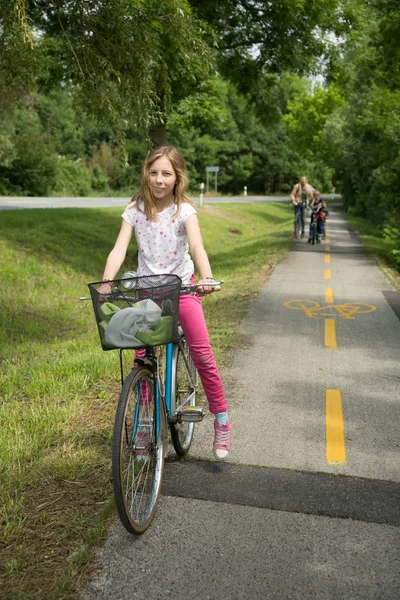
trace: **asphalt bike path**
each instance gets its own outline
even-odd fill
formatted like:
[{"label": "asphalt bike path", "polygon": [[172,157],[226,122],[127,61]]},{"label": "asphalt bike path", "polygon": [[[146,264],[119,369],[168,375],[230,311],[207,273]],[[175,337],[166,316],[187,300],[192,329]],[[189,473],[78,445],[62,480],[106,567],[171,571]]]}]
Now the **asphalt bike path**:
[{"label": "asphalt bike path", "polygon": [[252,303],[241,327],[241,346],[222,373],[235,429],[232,434],[232,451],[227,464],[212,461],[213,420],[210,414],[196,429],[189,460],[175,461],[172,454],[166,465],[162,496],[155,519],[149,530],[139,538],[127,534],[117,519],[113,520],[104,547],[97,552],[97,575],[81,596],[82,600],[125,599],[297,599],[397,599],[400,594],[400,435],[400,326],[399,295],[376,265],[362,251],[360,243],[340,216],[331,210],[326,241],[312,247],[306,238],[293,243],[293,248]]}]

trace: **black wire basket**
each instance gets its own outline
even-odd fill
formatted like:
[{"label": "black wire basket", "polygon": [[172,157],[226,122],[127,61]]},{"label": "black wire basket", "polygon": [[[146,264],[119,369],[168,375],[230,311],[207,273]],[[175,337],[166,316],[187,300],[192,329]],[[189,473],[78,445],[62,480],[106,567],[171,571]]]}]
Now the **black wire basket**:
[{"label": "black wire basket", "polygon": [[97,325],[103,350],[122,349],[136,349],[166,344],[178,340],[178,314],[181,284],[181,280],[177,275],[167,274],[118,279],[111,281],[110,291],[106,293],[99,293],[98,289],[104,284],[97,282],[88,284]]}]

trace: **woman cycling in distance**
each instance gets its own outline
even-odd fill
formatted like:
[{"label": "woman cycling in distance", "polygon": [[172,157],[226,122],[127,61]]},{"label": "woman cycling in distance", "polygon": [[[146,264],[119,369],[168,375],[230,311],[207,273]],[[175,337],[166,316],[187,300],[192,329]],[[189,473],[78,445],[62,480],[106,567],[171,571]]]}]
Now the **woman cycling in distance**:
[{"label": "woman cycling in distance", "polygon": [[195,284],[194,263],[200,275],[199,287],[196,295],[189,294],[180,296],[179,321],[185,334],[189,350],[202,382],[211,413],[215,414],[213,452],[217,460],[226,460],[230,451],[230,431],[234,426],[229,422],[228,407],[220,374],[211,347],[200,296],[212,293],[214,280],[208,257],[203,245],[197,214],[194,206],[185,194],[188,180],[186,164],[181,153],[173,146],[161,146],[149,153],[143,164],[140,190],[134,197],[123,213],[120,231],[114,246],[108,257],[103,276],[103,282],[98,291],[103,294],[109,291],[110,281],[115,278],[124,260],[133,234],[138,245],[138,276],[169,274],[178,275],[184,284]]},{"label": "woman cycling in distance", "polygon": [[290,198],[295,211],[295,220],[298,212],[300,212],[301,222],[301,237],[304,237],[305,225],[305,211],[313,197],[313,190],[309,184],[306,176],[302,176],[299,182],[293,188]]}]

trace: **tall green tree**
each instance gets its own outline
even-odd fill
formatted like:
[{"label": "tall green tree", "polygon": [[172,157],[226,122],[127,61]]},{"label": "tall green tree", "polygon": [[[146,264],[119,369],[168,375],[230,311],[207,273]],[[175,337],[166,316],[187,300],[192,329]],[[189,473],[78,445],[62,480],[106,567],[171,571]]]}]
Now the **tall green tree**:
[{"label": "tall green tree", "polygon": [[0,61],[3,77],[10,86],[22,85],[37,86],[42,90],[61,85],[74,85],[80,106],[88,113],[104,120],[122,131],[125,123],[157,123],[164,120],[174,92],[180,96],[191,91],[197,81],[208,74],[212,62],[210,48],[204,40],[204,25],[194,16],[187,0],[73,0],[36,0],[32,3],[25,0],[3,0],[0,5]]},{"label": "tall green tree", "polygon": [[275,76],[287,71],[305,73],[334,47],[327,33],[344,34],[355,20],[357,2],[352,0],[220,0],[105,0],[3,0],[0,4],[0,52],[1,68],[10,85],[37,84],[45,88],[66,83],[76,86],[78,99],[84,110],[123,129],[123,122],[160,125],[167,118],[171,102],[179,101],[191,94],[208,75],[215,61],[223,75],[235,82],[240,91],[250,95],[262,114],[275,111],[270,89],[274,87]]},{"label": "tall green tree", "polygon": [[[239,93],[231,82],[218,77],[205,82],[200,88],[197,99],[188,98],[176,105],[170,116],[168,123],[168,138],[182,149],[189,167],[192,191],[199,189],[200,183],[205,182],[205,167],[217,164],[220,168],[218,176],[218,189],[223,192],[238,194],[242,192],[245,184],[252,193],[269,193],[277,191],[289,191],[297,174],[297,162],[296,145],[291,145],[282,120],[267,124],[260,118],[256,109],[247,97]],[[282,99],[286,97],[288,84],[285,77],[284,89],[281,93]],[[279,110],[285,109],[283,100]],[[211,190],[215,180],[211,179]]]},{"label": "tall green tree", "polygon": [[341,36],[345,36],[357,22],[359,13],[359,4],[357,0],[277,0],[273,1],[257,0],[190,0],[191,4],[199,17],[211,25],[218,37],[218,62],[222,74],[235,83],[240,91],[249,95],[261,112],[269,112],[274,105],[271,105],[270,88],[274,87],[276,79],[272,76],[288,72],[304,75],[320,69],[322,63],[328,64],[331,56],[336,54],[336,41]]},{"label": "tall green tree", "polygon": [[288,135],[289,144],[294,148],[298,159],[298,166],[300,171],[305,173],[314,187],[323,190],[330,190],[334,176],[336,164],[335,159],[337,155],[335,145],[332,141],[330,130],[332,126],[332,118],[344,101],[339,89],[333,84],[329,87],[310,81],[302,80],[302,93],[297,93],[288,101],[287,112],[283,118],[286,131]]},{"label": "tall green tree", "polygon": [[342,182],[346,203],[352,209],[381,223],[400,220],[400,199],[398,191],[400,184],[400,55],[397,41],[400,37],[400,5],[393,0],[369,0],[364,7],[364,19],[361,26],[347,41],[347,50],[333,75],[337,85],[341,85],[346,101],[340,112],[341,127],[337,129],[337,140],[342,150],[336,166],[337,173]]}]

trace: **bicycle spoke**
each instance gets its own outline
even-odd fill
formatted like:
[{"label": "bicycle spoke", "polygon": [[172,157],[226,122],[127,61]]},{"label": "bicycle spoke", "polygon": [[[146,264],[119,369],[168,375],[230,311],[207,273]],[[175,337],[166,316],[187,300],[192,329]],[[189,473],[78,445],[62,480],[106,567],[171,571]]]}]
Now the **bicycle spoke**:
[{"label": "bicycle spoke", "polygon": [[[113,450],[113,479],[116,502],[121,521],[127,530],[132,533],[141,533],[147,529],[155,513],[160,491],[163,472],[164,452],[164,446],[163,441],[166,437],[166,422],[163,402],[159,402],[159,409],[155,407],[152,373],[146,368],[138,367],[131,372],[124,384],[118,407],[114,431]],[[160,422],[158,439],[155,440],[155,422]],[[159,418],[155,417],[158,409],[161,413]]]},{"label": "bicycle spoke", "polygon": [[[175,411],[179,414],[183,409],[196,404],[197,380],[197,372],[195,368],[186,343],[182,340],[176,349],[174,359],[174,389]],[[194,430],[194,422],[177,422],[171,424],[171,437],[174,448],[178,456],[182,456],[188,452],[192,441]]]}]

